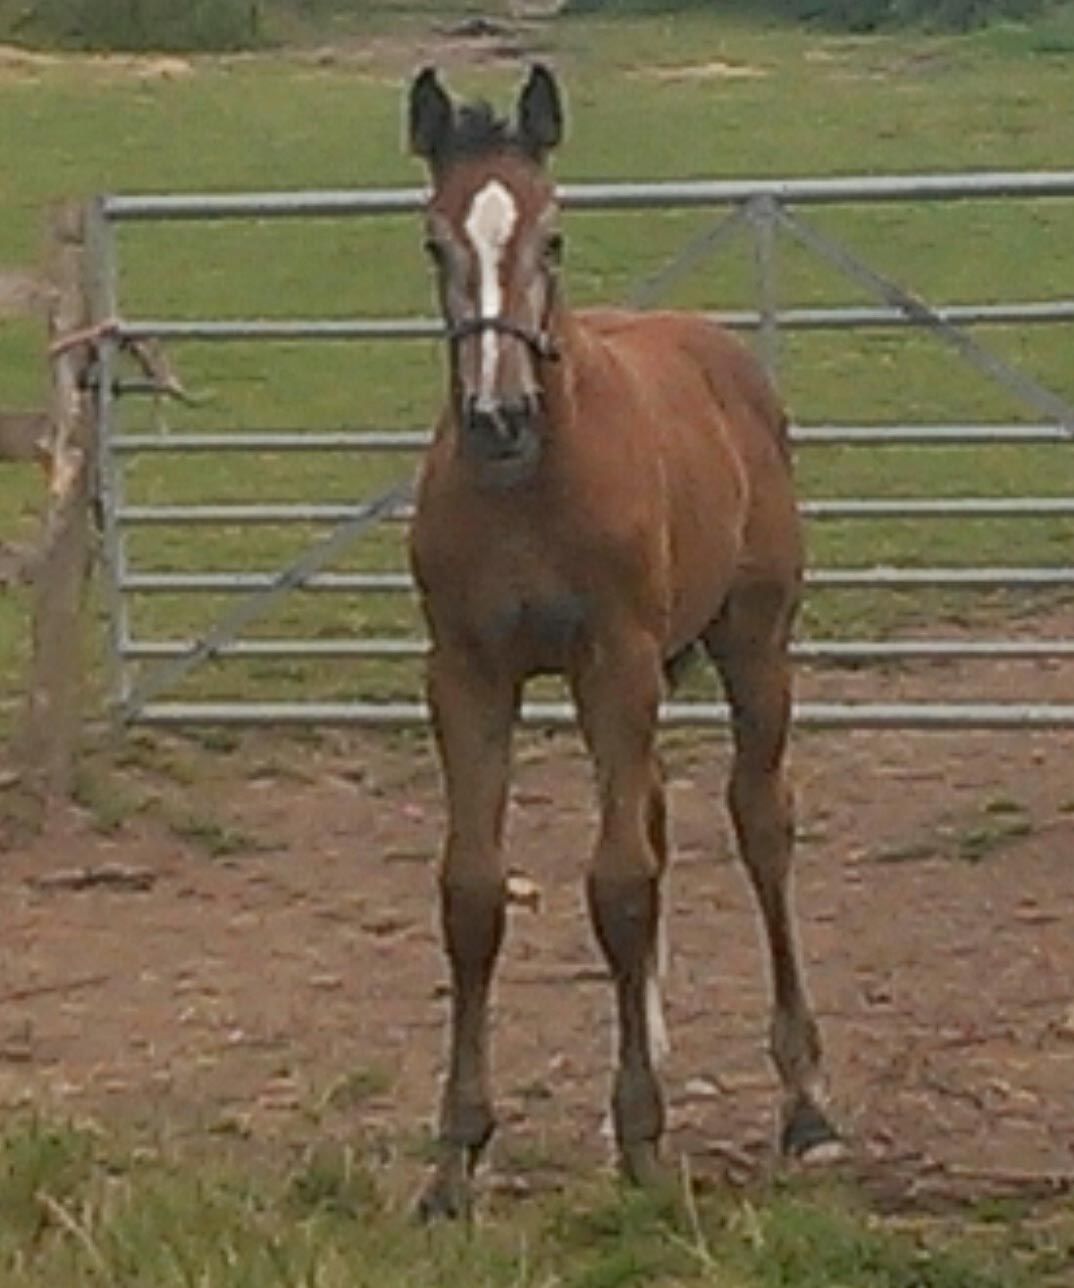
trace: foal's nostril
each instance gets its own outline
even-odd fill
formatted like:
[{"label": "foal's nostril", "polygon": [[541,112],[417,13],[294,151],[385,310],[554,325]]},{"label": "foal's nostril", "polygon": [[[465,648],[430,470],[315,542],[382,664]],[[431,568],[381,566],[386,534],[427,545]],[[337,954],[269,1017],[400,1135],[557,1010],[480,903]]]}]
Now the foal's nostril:
[{"label": "foal's nostril", "polygon": [[492,440],[501,437],[500,417],[496,411],[485,408],[480,408],[472,401],[466,411],[466,428],[474,438],[485,440]]},{"label": "foal's nostril", "polygon": [[517,440],[532,427],[533,411],[530,400],[526,397],[515,401],[507,402],[502,405],[501,412],[502,419],[510,437]]},{"label": "foal's nostril", "polygon": [[471,444],[480,454],[492,457],[514,455],[526,450],[533,433],[535,407],[531,399],[522,398],[480,406],[476,399],[469,400],[465,408],[465,432]]}]

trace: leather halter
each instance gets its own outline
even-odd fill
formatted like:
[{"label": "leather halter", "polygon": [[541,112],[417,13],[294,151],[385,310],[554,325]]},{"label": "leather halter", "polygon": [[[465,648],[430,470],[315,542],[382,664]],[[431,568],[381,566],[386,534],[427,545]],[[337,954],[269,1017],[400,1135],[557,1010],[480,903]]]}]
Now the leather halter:
[{"label": "leather halter", "polygon": [[537,360],[553,362],[560,360],[560,350],[547,330],[533,331],[502,316],[476,316],[447,324],[447,338],[454,345],[469,337],[490,331],[514,337],[524,342]]}]

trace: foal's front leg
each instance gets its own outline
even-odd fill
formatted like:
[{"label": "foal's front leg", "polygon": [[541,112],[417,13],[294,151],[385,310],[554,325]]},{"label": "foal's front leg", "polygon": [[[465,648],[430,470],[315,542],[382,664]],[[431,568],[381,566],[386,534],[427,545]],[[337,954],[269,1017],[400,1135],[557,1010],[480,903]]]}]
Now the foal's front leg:
[{"label": "foal's front leg", "polygon": [[506,892],[500,851],[507,787],[511,730],[518,703],[518,687],[510,680],[483,672],[480,660],[440,651],[431,656],[428,675],[428,694],[447,795],[448,828],[440,876],[442,927],[451,971],[452,999],[449,1065],[442,1096],[437,1168],[419,1204],[422,1217],[459,1216],[468,1212],[471,1199],[470,1177],[494,1129],[488,1061],[488,1001],[492,976],[504,931]]},{"label": "foal's front leg", "polygon": [[594,929],[613,976],[618,1011],[618,1062],[612,1098],[612,1117],[621,1166],[627,1178],[643,1184],[655,1178],[658,1146],[664,1127],[663,1097],[655,1068],[655,1041],[662,1041],[654,976],[660,915],[660,881],[665,856],[662,789],[653,746],[662,679],[659,652],[654,642],[643,637],[629,645],[596,650],[571,678],[582,728],[595,764],[601,809],[600,830],[586,885]]}]

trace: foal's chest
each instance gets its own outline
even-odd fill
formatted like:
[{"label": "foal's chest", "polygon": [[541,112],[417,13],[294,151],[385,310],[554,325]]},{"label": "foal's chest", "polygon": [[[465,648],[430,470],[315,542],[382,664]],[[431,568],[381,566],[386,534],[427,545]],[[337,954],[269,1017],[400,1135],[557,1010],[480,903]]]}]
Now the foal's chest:
[{"label": "foal's chest", "polygon": [[426,503],[426,524],[418,530],[413,553],[433,636],[441,641],[454,640],[519,675],[567,670],[606,620],[610,603],[628,612],[647,584],[642,558],[649,545],[633,532],[619,532],[615,523],[579,525],[575,512],[565,519],[555,513],[555,497],[532,493],[471,507],[466,526],[446,522],[448,508]]},{"label": "foal's chest", "polygon": [[493,585],[479,573],[459,588],[460,594],[454,605],[447,607],[451,633],[466,638],[479,654],[503,664],[519,675],[565,670],[572,655],[587,638],[592,613],[589,594],[561,585],[523,586],[516,584]]},{"label": "foal's chest", "polygon": [[571,653],[585,637],[589,613],[588,597],[581,593],[563,590],[516,597],[506,601],[491,612],[484,622],[487,643],[494,648],[508,647],[519,658],[525,659],[530,669],[555,670],[565,666]]},{"label": "foal's chest", "polygon": [[497,658],[521,674],[565,669],[573,652],[585,641],[593,615],[593,588],[570,577],[504,532],[490,533],[488,543],[480,549],[471,549],[466,559],[436,560],[436,569],[427,568],[425,606],[434,636],[463,640],[486,658]]}]

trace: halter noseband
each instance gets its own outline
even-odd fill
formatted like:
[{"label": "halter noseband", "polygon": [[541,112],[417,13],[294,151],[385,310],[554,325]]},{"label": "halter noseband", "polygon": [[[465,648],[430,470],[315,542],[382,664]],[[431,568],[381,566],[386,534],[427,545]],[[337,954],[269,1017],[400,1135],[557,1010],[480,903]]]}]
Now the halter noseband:
[{"label": "halter noseband", "polygon": [[560,351],[550,334],[543,330],[539,332],[532,331],[502,316],[477,316],[449,323],[446,332],[449,342],[454,345],[469,337],[490,331],[514,337],[524,342],[537,360],[553,362],[560,360]]}]

